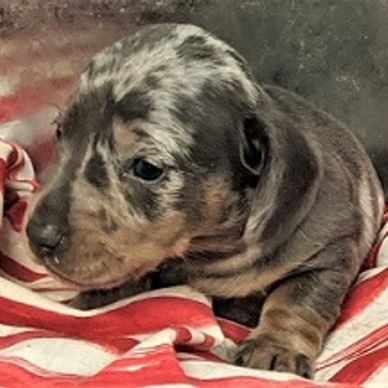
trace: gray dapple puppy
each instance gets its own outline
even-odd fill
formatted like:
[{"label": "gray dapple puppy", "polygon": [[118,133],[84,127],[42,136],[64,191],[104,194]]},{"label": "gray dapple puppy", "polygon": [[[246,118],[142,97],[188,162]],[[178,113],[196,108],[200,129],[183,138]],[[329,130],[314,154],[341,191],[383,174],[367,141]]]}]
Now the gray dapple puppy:
[{"label": "gray dapple puppy", "polygon": [[184,282],[217,300],[225,315],[246,321],[245,301],[262,295],[266,297],[260,313],[258,304],[255,313],[260,316],[258,326],[240,347],[235,362],[251,367],[293,372],[310,377],[312,363],[321,349],[327,332],[338,316],[342,302],[374,240],[380,224],[383,208],[383,193],[370,160],[358,141],[342,124],[296,95],[276,87],[258,85],[245,61],[234,49],[200,28],[190,25],[161,24],[145,27],[96,55],[81,77],[79,86],[58,129],[57,162],[36,203],[27,230],[32,249],[53,273],[85,290],[114,288],[126,283],[113,297],[92,302],[98,291],[84,294],[78,302],[81,307],[92,307],[150,287],[155,271],[160,269],[157,282],[162,285]]}]

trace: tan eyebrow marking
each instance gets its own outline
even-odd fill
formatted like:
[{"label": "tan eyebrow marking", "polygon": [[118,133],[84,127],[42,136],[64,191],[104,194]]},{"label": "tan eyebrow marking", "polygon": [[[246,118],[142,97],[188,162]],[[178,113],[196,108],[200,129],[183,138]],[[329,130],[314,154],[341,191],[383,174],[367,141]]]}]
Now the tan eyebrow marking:
[{"label": "tan eyebrow marking", "polygon": [[132,127],[119,119],[114,119],[112,127],[113,137],[116,150],[120,153],[125,153],[129,151],[134,148],[145,135],[142,131],[136,128]]}]

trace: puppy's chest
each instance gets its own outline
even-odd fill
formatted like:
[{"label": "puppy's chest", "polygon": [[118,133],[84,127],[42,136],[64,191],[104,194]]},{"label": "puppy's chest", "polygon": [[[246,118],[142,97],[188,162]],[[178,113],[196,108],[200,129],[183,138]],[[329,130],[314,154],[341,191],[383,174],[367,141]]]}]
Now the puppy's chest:
[{"label": "puppy's chest", "polygon": [[[213,308],[216,316],[234,321],[249,327],[256,327],[260,314],[261,308],[265,300],[265,293],[261,290],[257,290],[252,281],[252,274],[253,270],[245,267],[239,268],[234,267],[229,264],[225,266],[217,266],[218,270],[225,269],[219,273],[214,271],[216,267],[214,262],[212,266],[207,266],[202,263],[198,265],[183,262],[179,260],[171,260],[170,262],[162,266],[159,271],[152,275],[152,288],[160,288],[185,284],[199,290],[207,295],[212,297]],[[243,285],[248,287],[244,293],[247,296],[233,296],[239,285]],[[251,278],[246,282],[241,282],[241,276]]]}]

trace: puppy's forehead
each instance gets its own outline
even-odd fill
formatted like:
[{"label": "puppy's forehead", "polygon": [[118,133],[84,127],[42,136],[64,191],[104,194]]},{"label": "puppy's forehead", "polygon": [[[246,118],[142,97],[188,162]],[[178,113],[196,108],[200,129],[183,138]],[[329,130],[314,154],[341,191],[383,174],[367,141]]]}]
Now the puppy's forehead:
[{"label": "puppy's forehead", "polygon": [[134,88],[148,88],[162,96],[161,90],[165,93],[181,93],[193,95],[199,92],[203,84],[209,79],[222,81],[234,79],[242,83],[242,87],[248,96],[255,100],[258,94],[257,88],[253,85],[250,72],[244,59],[228,45],[204,30],[196,26],[184,24],[157,24],[142,28],[132,35],[119,41],[97,54],[82,77],[80,90],[87,90],[113,82],[113,94],[118,101]]},{"label": "puppy's forehead", "polygon": [[[109,90],[110,95],[107,100],[111,100],[114,108],[112,112],[128,125],[128,131],[141,125],[141,130],[167,155],[178,153],[184,157],[194,142],[194,126],[182,125],[181,117],[190,115],[195,116],[197,112],[203,115],[206,102],[202,101],[204,95],[212,99],[225,95],[231,95],[237,91],[246,104],[253,107],[257,101],[260,93],[244,60],[229,46],[198,27],[189,25],[162,24],[149,26],[141,29],[136,33],[118,42],[97,54],[82,76],[79,88],[79,96],[100,96],[102,91]],[[101,107],[99,112],[110,112],[105,110]],[[121,132],[124,127],[118,126]],[[181,112],[184,105],[185,112]]]}]

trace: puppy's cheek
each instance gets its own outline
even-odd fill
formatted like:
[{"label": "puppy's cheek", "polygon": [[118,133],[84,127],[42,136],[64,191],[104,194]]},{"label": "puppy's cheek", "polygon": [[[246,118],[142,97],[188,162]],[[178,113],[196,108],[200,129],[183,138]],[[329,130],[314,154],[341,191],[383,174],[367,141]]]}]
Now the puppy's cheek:
[{"label": "puppy's cheek", "polygon": [[52,272],[65,280],[87,289],[105,287],[113,287],[131,278],[135,279],[155,269],[164,259],[167,253],[163,248],[149,244],[144,244],[136,246],[105,246],[98,244],[89,243],[84,240],[84,243],[74,243],[70,249],[55,261],[51,261],[46,264]]},{"label": "puppy's cheek", "polygon": [[[51,269],[66,278],[85,285],[89,288],[107,284],[114,285],[130,278],[137,278],[153,270],[169,257],[182,255],[188,248],[190,241],[190,237],[186,232],[186,226],[184,220],[184,215],[175,211],[171,211],[159,219],[152,222],[135,219],[121,220],[115,217],[116,228],[108,232],[104,229],[100,219],[84,212],[82,218],[79,212],[71,217],[73,224],[71,225],[73,232],[69,249],[59,258],[58,263],[51,263]],[[104,216],[104,222],[113,216],[107,212]]]}]

